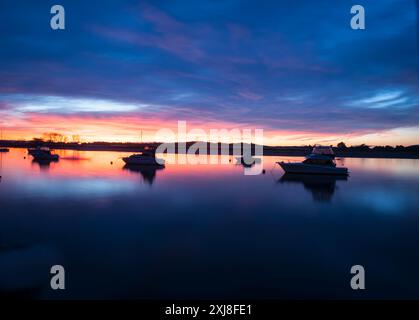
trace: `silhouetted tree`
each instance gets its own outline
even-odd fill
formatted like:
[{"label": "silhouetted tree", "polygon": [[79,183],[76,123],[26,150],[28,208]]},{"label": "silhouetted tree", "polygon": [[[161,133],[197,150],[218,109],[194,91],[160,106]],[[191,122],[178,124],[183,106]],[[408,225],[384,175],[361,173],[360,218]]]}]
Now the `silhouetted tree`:
[{"label": "silhouetted tree", "polygon": [[337,147],[340,149],[346,149],[347,147],[345,143],[343,142],[341,142],[337,144]]},{"label": "silhouetted tree", "polygon": [[72,142],[76,143],[80,143],[80,136],[78,135],[72,135]]},{"label": "silhouetted tree", "polygon": [[370,150],[369,146],[365,145],[366,144],[361,144],[361,145],[354,147],[359,150],[364,151]]},{"label": "silhouetted tree", "polygon": [[45,141],[58,143],[62,143],[67,141],[67,137],[59,133],[51,132],[49,133],[45,133],[43,134],[43,138]]}]

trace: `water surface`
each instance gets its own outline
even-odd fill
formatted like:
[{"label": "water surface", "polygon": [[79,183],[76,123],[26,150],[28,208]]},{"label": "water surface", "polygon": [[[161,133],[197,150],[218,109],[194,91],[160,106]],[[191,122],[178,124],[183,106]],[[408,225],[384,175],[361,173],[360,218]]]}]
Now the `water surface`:
[{"label": "water surface", "polygon": [[[419,298],[419,160],[403,159],[368,159],[348,158],[338,160],[339,164],[347,166],[351,172],[348,179],[318,178],[285,176],[275,162],[281,160],[298,160],[302,158],[264,157],[265,175],[246,176],[233,157],[226,164],[168,165],[162,170],[125,168],[121,158],[130,153],[57,151],[61,157],[58,163],[40,164],[32,161],[24,149],[12,149],[10,153],[0,154],[0,292],[12,292],[40,298],[354,298]],[[66,269],[66,291],[49,290],[49,267],[61,263]],[[350,286],[350,267],[356,264],[364,265],[366,272],[366,291],[353,291]]]}]

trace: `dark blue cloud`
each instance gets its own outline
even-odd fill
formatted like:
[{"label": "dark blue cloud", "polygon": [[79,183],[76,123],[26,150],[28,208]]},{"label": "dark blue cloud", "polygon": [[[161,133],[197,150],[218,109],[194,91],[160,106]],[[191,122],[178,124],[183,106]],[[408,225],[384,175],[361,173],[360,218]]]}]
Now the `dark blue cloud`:
[{"label": "dark blue cloud", "polygon": [[[0,99],[6,100],[0,105],[12,105],[16,94],[69,97],[79,99],[108,99],[124,103],[156,106],[156,116],[163,109],[175,119],[199,118],[200,114],[219,120],[251,124],[274,129],[312,130],[330,132],[350,132],[358,130],[376,130],[419,125],[418,59],[417,48],[417,23],[415,1],[376,0],[361,1],[366,10],[366,30],[356,32],[350,28],[350,11],[353,1],[254,1],[249,0],[203,1],[164,0],[160,1],[58,1],[66,8],[66,31],[52,31],[49,26],[50,8],[56,1],[3,1],[0,10]],[[392,92],[398,100],[383,102],[376,98]],[[140,108],[131,112],[140,114],[145,111]],[[114,113],[127,111],[118,109],[116,103]],[[51,112],[61,113],[55,107]]]}]

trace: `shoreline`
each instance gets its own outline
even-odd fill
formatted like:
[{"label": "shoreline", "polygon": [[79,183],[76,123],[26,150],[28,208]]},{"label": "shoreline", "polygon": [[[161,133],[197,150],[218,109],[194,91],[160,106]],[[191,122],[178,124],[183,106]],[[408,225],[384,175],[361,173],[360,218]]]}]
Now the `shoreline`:
[{"label": "shoreline", "polygon": [[[41,143],[21,141],[1,141],[0,147],[28,149],[26,148],[33,148],[37,146],[43,146],[51,148],[49,149],[62,150],[87,151],[132,152],[140,152],[146,147],[157,147],[161,143],[144,143],[140,144],[130,143],[86,143],[82,144],[70,143]],[[375,158],[398,159],[419,159],[419,148],[416,146],[412,147],[406,147],[407,150],[400,151],[396,150],[380,150],[378,151],[374,149],[358,150],[355,148],[348,148],[343,150],[338,148],[333,148],[336,157],[349,158]],[[311,152],[311,147],[279,147],[263,146],[263,156],[276,156],[299,157],[303,157],[307,155]],[[234,156],[232,145],[229,145],[229,154]],[[195,142],[188,142],[185,149],[187,149]],[[177,146],[175,144],[173,153],[178,154]],[[210,151],[210,142],[207,145],[207,151]],[[218,155],[222,150],[218,144]],[[250,146],[254,151],[254,145]],[[217,148],[216,144],[211,146]],[[408,148],[414,148],[412,151]]]}]

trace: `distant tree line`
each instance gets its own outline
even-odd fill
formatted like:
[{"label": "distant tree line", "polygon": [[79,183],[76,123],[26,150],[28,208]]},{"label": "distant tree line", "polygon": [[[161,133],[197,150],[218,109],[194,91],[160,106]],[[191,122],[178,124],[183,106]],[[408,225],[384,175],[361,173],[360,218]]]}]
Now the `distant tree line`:
[{"label": "distant tree line", "polygon": [[337,149],[341,150],[342,151],[348,150],[349,151],[370,151],[391,152],[406,152],[404,151],[410,152],[412,151],[419,152],[419,145],[406,146],[406,147],[402,145],[399,145],[395,147],[387,145],[388,146],[375,146],[371,147],[365,144],[347,147],[345,143],[341,142],[337,144]]},{"label": "distant tree line", "polygon": [[53,132],[42,133],[42,138],[33,138],[33,141],[38,142],[43,142],[62,143],[66,143],[70,142],[75,143],[80,143],[81,141],[80,136],[78,135],[72,135],[70,140],[68,136],[59,133]]},{"label": "distant tree line", "polygon": [[[109,145],[130,146],[147,144],[150,145],[160,145],[156,142],[152,143],[138,143],[128,142],[112,143],[101,141],[85,143],[82,143],[80,136],[76,134],[69,136],[54,132],[48,132],[43,134],[42,133],[42,138],[33,138],[32,143],[35,144],[43,144],[48,143],[58,145],[64,145],[75,144],[104,146]],[[348,146],[343,142],[339,142],[336,147],[330,146],[337,151],[344,152],[399,152],[419,153],[419,145],[406,146],[400,145],[394,147],[389,145],[385,146],[370,146],[363,144],[352,146]],[[264,151],[281,149],[282,150],[300,150],[304,149],[311,150],[313,146],[310,145],[302,147],[282,147],[264,146]],[[187,143],[187,145],[195,143],[192,141]]]}]

